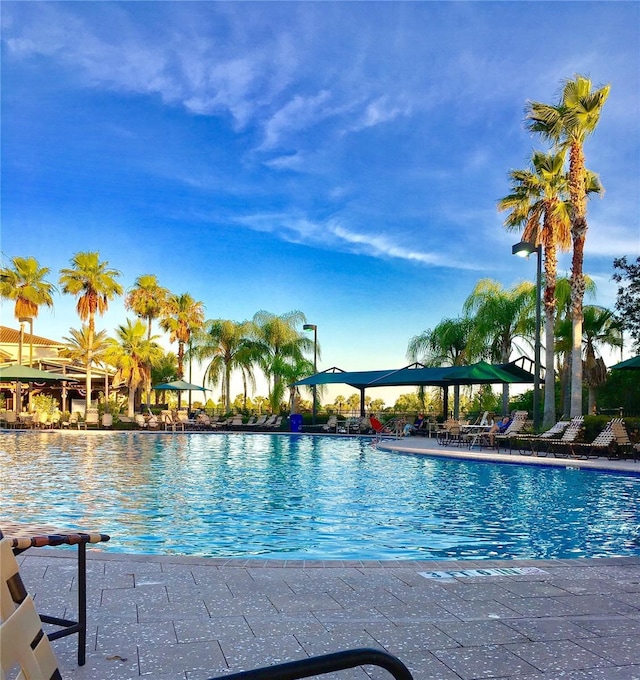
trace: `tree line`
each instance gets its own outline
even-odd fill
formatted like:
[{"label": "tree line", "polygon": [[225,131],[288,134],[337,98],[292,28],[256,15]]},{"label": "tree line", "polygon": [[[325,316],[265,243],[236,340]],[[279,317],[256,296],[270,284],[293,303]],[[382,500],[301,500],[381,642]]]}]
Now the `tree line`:
[{"label": "tree line", "polygon": [[[587,77],[577,75],[565,82],[558,100],[551,104],[528,101],[525,112],[525,127],[551,145],[547,150],[533,150],[528,168],[509,172],[510,192],[497,203],[498,210],[506,213],[504,228],[522,232],[522,238],[542,250],[544,261],[544,310],[545,354],[544,425],[553,424],[558,408],[555,399],[555,374],[560,373],[563,386],[563,412],[570,416],[581,415],[583,378],[589,386],[589,409],[595,408],[595,389],[606,377],[606,368],[598,354],[598,346],[621,347],[623,329],[628,331],[640,351],[640,257],[635,265],[624,257],[614,260],[614,279],[619,285],[616,312],[584,303],[585,295],[593,291],[593,284],[583,271],[588,198],[604,191],[597,175],[586,167],[584,143],[595,132],[611,86],[595,88]],[[140,387],[148,392],[154,376],[160,380],[183,379],[185,357],[206,363],[205,380],[212,385],[220,385],[226,410],[231,410],[230,380],[234,371],[241,374],[245,394],[255,386],[256,369],[267,377],[271,410],[277,411],[289,384],[313,372],[313,362],[307,358],[314,345],[301,329],[307,320],[300,310],[279,315],[259,310],[249,322],[205,318],[205,305],[187,293],[176,294],[161,286],[155,274],[140,275],[126,294],[118,280],[121,275],[95,252],[78,252],[59,276],[60,291],[76,297],[81,329],[72,329],[66,340],[68,355],[86,367],[86,390],[91,393],[91,366],[105,362],[116,369],[113,385],[128,387],[130,411]],[[407,357],[431,365],[468,363],[479,358],[506,364],[520,340],[530,344],[534,329],[535,296],[533,283],[523,282],[507,290],[494,280],[481,279],[465,302],[460,318],[444,320],[409,341]],[[35,319],[41,306],[52,307],[56,286],[46,280],[51,271],[32,257],[15,257],[0,269],[0,295],[15,302],[15,318]],[[114,298],[125,294],[125,307],[138,317],[117,327],[114,339],[95,329],[96,315],[103,315]],[[162,351],[152,330],[155,321],[177,347],[177,356]],[[557,279],[558,252],[572,250],[570,278]],[[508,385],[503,386],[503,411],[508,408]]]}]

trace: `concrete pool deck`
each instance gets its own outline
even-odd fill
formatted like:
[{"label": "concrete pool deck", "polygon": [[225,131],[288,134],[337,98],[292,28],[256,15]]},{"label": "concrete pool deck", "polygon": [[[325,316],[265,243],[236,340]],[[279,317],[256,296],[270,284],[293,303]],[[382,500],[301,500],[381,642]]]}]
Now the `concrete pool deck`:
[{"label": "concrete pool deck", "polygon": [[609,459],[605,457],[594,457],[586,459],[567,457],[556,457],[551,454],[545,455],[533,455],[529,452],[522,453],[515,449],[511,451],[504,449],[499,450],[464,446],[440,446],[435,439],[424,437],[409,437],[399,439],[385,438],[377,444],[378,449],[406,453],[422,454],[448,458],[482,461],[490,461],[514,464],[554,466],[640,474],[640,461],[628,459]]},{"label": "concrete pool deck", "polygon": [[[237,671],[354,647],[382,648],[399,657],[411,670],[416,680],[466,680],[489,678],[508,680],[632,680],[640,677],[640,558],[570,560],[341,562],[246,560],[120,554],[88,551],[88,645],[86,666],[77,667],[76,635],[53,641],[64,678],[80,680],[123,680],[148,677],[157,680],[200,680]],[[30,549],[18,558],[27,587],[35,596],[36,606],[49,615],[73,616],[75,605],[76,558],[73,549]],[[391,678],[385,670],[371,667],[324,676],[343,679]],[[491,568],[508,569],[494,574]]]}]

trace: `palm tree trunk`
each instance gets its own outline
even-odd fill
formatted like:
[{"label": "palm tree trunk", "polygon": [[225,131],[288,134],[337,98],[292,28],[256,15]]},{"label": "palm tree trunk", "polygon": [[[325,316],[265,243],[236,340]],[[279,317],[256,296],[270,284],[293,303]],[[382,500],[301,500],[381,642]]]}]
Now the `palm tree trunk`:
[{"label": "palm tree trunk", "polygon": [[136,387],[129,387],[128,393],[129,391],[128,406],[127,413],[128,417],[133,417],[135,412],[135,401]]},{"label": "palm tree trunk", "polygon": [[230,388],[231,369],[229,364],[225,364],[225,383],[224,387],[225,395],[225,408],[227,413],[231,411]]},{"label": "palm tree trunk", "polygon": [[554,366],[555,362],[554,341],[555,310],[551,307],[545,307],[545,373],[544,396],[544,406],[543,425],[544,429],[548,429],[554,425],[556,419],[555,394],[555,373]]},{"label": "palm tree trunk", "polygon": [[574,417],[582,415],[582,339],[583,305],[585,286],[583,271],[584,247],[587,229],[586,210],[585,167],[584,151],[581,144],[574,143],[571,147],[570,156],[569,189],[572,206],[572,223],[571,227],[573,246],[571,278],[572,345],[571,398],[571,405],[570,416]]},{"label": "palm tree trunk", "polygon": [[85,419],[86,417],[87,411],[91,404],[91,387],[92,383],[91,378],[91,370],[93,359],[93,346],[95,331],[95,319],[93,314],[89,315],[88,332],[88,346],[87,355],[86,376],[85,387],[86,391],[85,406]]}]

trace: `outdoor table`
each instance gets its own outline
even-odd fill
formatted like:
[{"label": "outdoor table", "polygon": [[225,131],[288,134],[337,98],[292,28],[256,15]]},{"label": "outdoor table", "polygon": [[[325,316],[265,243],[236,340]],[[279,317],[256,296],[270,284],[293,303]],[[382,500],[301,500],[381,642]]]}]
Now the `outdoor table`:
[{"label": "outdoor table", "polygon": [[13,522],[0,517],[0,534],[12,541],[13,553],[17,555],[32,547],[38,547],[68,545],[76,545],[78,550],[77,554],[78,576],[78,622],[40,614],[41,621],[61,628],[48,634],[48,638],[52,640],[78,633],[78,665],[84,666],[86,658],[86,544],[110,541],[110,535],[98,533],[89,533],[75,530],[63,529],[46,525],[41,525]]}]

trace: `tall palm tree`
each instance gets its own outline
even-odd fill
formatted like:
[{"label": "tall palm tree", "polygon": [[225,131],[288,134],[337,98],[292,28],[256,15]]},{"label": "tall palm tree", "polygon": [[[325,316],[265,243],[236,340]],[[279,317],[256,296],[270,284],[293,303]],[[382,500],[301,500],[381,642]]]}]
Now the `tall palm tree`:
[{"label": "tall palm tree", "polygon": [[[459,318],[455,319],[444,319],[432,329],[428,329],[410,340],[407,352],[407,356],[410,361],[417,361],[429,366],[451,365],[456,366],[468,364],[473,358],[469,345],[472,329],[472,321],[467,318]],[[460,385],[454,385],[454,417],[459,417],[460,399]]]},{"label": "tall palm tree", "polygon": [[[11,261],[11,266],[0,267],[0,297],[14,301],[14,315],[17,320],[28,318],[32,320],[38,316],[39,308],[44,305],[53,308],[53,300],[52,293],[56,290],[55,286],[44,278],[52,271],[47,267],[41,267],[38,261],[33,257],[14,257]],[[22,344],[19,353],[19,363],[22,364]],[[30,352],[30,364],[32,359],[32,352]]]},{"label": "tall palm tree", "polygon": [[231,401],[230,386],[231,376],[234,370],[241,370],[247,382],[255,386],[253,366],[257,359],[255,347],[251,339],[252,325],[248,322],[236,322],[229,320],[218,319],[206,321],[203,329],[194,334],[192,349],[194,357],[199,361],[210,360],[205,372],[205,380],[209,381],[214,386],[222,382],[222,395],[226,412],[231,411]]},{"label": "tall palm tree", "polygon": [[70,261],[71,267],[61,269],[59,281],[63,292],[77,297],[77,311],[82,322],[88,322],[87,329],[88,333],[87,342],[88,350],[86,360],[86,409],[91,405],[91,368],[93,361],[93,337],[95,333],[95,314],[103,315],[108,309],[109,301],[122,294],[123,290],[121,285],[117,282],[120,272],[108,266],[108,261],[101,261],[98,252],[77,252]]},{"label": "tall palm tree", "polygon": [[[573,357],[572,352],[571,288],[570,279],[560,276],[557,281],[556,290],[557,311],[554,343],[559,376],[560,375],[562,412],[563,418],[568,418],[571,410],[571,381]],[[591,299],[595,299],[596,293],[596,284],[590,276],[585,275],[585,296]]]},{"label": "tall palm tree", "polygon": [[138,276],[134,285],[127,293],[125,300],[125,308],[134,312],[138,317],[143,318],[147,321],[147,339],[151,341],[152,329],[152,321],[161,315],[165,302],[169,295],[169,290],[159,285],[157,276],[149,274]]},{"label": "tall palm tree", "polygon": [[582,372],[581,349],[585,282],[583,272],[584,248],[587,230],[587,172],[585,162],[584,144],[587,138],[594,133],[610,91],[609,84],[593,91],[591,80],[581,75],[575,75],[573,79],[565,80],[560,100],[555,106],[537,102],[529,102],[527,106],[528,129],[568,149],[570,154],[569,171],[569,192],[571,204],[571,229],[573,245],[571,274],[572,304],[572,352],[573,356],[571,380],[571,417],[582,415]]},{"label": "tall palm tree", "polygon": [[[596,411],[596,389],[607,381],[607,370],[600,353],[601,348],[621,348],[623,343],[622,322],[616,318],[614,312],[601,306],[587,305],[583,309],[584,317],[582,351],[584,359],[583,373],[585,382],[588,388],[588,412],[593,415]],[[559,323],[558,332],[558,343],[560,347],[569,347],[572,339],[572,323],[570,319],[566,319]]]},{"label": "tall palm tree", "polygon": [[161,328],[170,334],[170,342],[178,342],[178,379],[184,379],[184,363],[185,345],[189,344],[193,332],[201,328],[204,323],[204,303],[195,300],[188,292],[181,295],[169,295],[163,310],[160,324]]},{"label": "tall palm tree", "polygon": [[282,372],[283,368],[283,358],[293,363],[304,361],[304,353],[312,351],[314,343],[297,329],[306,323],[306,316],[301,311],[292,311],[279,316],[266,311],[262,310],[253,315],[253,334],[259,356],[258,363],[269,381],[270,389],[269,399],[274,412],[278,410],[284,391],[283,384],[285,377]]},{"label": "tall palm tree", "polygon": [[[532,336],[535,328],[535,285],[530,282],[523,282],[506,291],[499,282],[489,279],[482,279],[476,285],[471,294],[464,303],[464,311],[472,321],[473,327],[469,340],[469,347],[474,355],[483,356],[494,362],[505,363],[509,362],[517,338],[527,338]],[[503,413],[508,413],[509,387],[508,383],[503,383]]]},{"label": "tall palm tree", "polygon": [[554,338],[556,310],[557,250],[567,251],[571,243],[570,220],[570,206],[567,201],[568,195],[568,179],[564,169],[565,151],[553,154],[534,150],[529,170],[514,170],[509,173],[512,185],[511,193],[498,202],[498,211],[510,211],[504,222],[506,230],[522,230],[522,240],[543,246],[545,278],[544,303],[545,319],[545,380],[543,425],[547,428],[554,424],[556,411],[555,402]]},{"label": "tall palm tree", "polygon": [[113,382],[113,386],[126,385],[128,389],[128,416],[133,417],[135,410],[135,398],[137,389],[142,386],[149,391],[151,384],[151,372],[150,367],[161,360],[163,352],[159,345],[155,342],[157,336],[147,339],[146,327],[138,318],[133,322],[127,318],[125,325],[120,325],[116,330],[117,337],[108,339],[105,355],[107,361],[117,369]]}]

